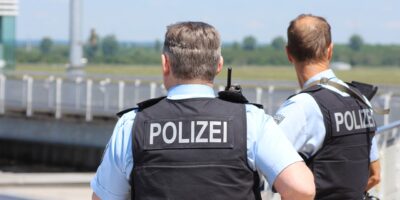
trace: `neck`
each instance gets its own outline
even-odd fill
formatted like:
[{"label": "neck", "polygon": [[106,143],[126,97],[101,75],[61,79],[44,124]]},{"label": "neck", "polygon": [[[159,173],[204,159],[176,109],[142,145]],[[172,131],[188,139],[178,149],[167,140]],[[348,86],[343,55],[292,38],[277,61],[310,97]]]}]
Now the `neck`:
[{"label": "neck", "polygon": [[295,66],[299,84],[302,89],[304,84],[304,83],[317,74],[326,70],[329,69],[329,62],[325,61],[327,62],[310,63],[304,64],[306,63],[295,63]]},{"label": "neck", "polygon": [[167,89],[167,90],[172,87],[177,85],[192,84],[198,84],[205,85],[211,87],[215,86],[214,85],[212,81],[208,81],[199,79],[186,80],[182,80],[180,79],[178,80],[174,80]]}]

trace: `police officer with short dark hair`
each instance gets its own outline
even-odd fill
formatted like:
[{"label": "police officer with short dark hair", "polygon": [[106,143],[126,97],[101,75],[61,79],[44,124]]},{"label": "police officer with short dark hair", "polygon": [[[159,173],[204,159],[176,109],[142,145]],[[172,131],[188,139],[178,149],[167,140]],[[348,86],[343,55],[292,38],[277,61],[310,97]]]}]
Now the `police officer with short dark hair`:
[{"label": "police officer with short dark hair", "polygon": [[368,90],[362,95],[360,86],[366,85],[347,84],[337,78],[329,67],[329,63],[332,57],[333,45],[331,41],[330,25],[324,18],[311,15],[300,15],[290,23],[287,33],[288,37],[288,43],[286,49],[289,61],[294,64],[300,86],[303,90],[298,94],[294,95],[284,102],[274,117],[289,139],[304,159],[314,174],[317,192],[316,199],[330,199],[334,200],[357,199],[362,199],[364,193],[379,182],[379,168],[378,153],[375,140],[373,138],[376,127],[370,103],[366,97]]},{"label": "police officer with short dark hair", "polygon": [[253,105],[227,98],[216,97],[213,88],[214,77],[222,70],[223,60],[221,56],[220,37],[214,27],[202,22],[182,22],[167,27],[162,58],[162,68],[164,84],[168,92],[167,97],[152,99],[138,104],[138,108],[123,113],[107,146],[103,159],[91,184],[93,191],[93,199],[118,199],[155,200],[162,199],[185,200],[208,199],[247,200],[260,199],[259,180],[258,171],[266,176],[267,181],[280,193],[283,199],[313,199],[315,188],[312,174],[275,122],[272,117],[265,114],[263,110]]}]

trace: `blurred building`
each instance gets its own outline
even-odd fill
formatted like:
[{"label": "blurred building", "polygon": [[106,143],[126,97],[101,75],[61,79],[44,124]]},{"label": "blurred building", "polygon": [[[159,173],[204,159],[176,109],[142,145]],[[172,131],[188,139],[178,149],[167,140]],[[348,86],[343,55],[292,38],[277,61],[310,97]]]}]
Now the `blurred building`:
[{"label": "blurred building", "polygon": [[15,64],[16,60],[15,58],[16,34],[16,17],[18,13],[18,0],[0,0],[0,69],[5,68],[10,69],[15,68]]},{"label": "blurred building", "polygon": [[336,70],[351,70],[352,68],[351,64],[344,62],[333,62],[330,64],[330,68]]}]

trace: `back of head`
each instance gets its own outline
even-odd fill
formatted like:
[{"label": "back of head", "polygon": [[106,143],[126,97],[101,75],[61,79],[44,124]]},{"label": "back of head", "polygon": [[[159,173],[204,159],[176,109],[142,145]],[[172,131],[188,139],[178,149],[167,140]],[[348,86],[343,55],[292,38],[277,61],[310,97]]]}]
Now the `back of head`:
[{"label": "back of head", "polygon": [[294,57],[297,62],[307,63],[316,63],[322,61],[326,58],[327,50],[331,42],[331,30],[330,26],[327,21],[323,18],[318,16],[314,16],[310,14],[302,14],[295,19],[291,21],[287,31],[288,40],[288,44],[287,48],[289,53]]},{"label": "back of head", "polygon": [[217,68],[221,53],[220,38],[219,34],[213,26],[202,22],[181,22],[169,26],[168,25],[164,43],[163,53],[167,55],[169,59],[173,75],[177,78],[183,80],[199,79],[209,81],[213,80],[217,72]]}]

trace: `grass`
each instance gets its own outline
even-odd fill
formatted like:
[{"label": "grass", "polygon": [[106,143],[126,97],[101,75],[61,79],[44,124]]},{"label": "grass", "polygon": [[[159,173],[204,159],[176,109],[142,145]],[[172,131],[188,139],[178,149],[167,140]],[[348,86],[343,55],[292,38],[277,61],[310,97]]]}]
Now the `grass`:
[{"label": "grass", "polygon": [[[375,84],[381,84],[400,85],[400,67],[378,67],[360,67],[347,71],[337,71],[335,72],[338,77],[346,81],[355,80]],[[233,79],[254,80],[290,80],[297,81],[296,75],[293,67],[287,66],[245,66],[237,67],[233,66]],[[128,75],[130,74],[138,76],[160,75],[161,71],[161,66],[137,66],[115,65],[90,65],[84,68],[88,74],[99,74],[122,75]],[[28,71],[26,72],[35,71],[53,73],[65,73],[65,67],[61,65],[48,65],[44,64],[42,65],[22,64],[17,66],[16,70],[17,72]],[[227,70],[225,68],[221,74],[216,78],[225,79]]]}]

